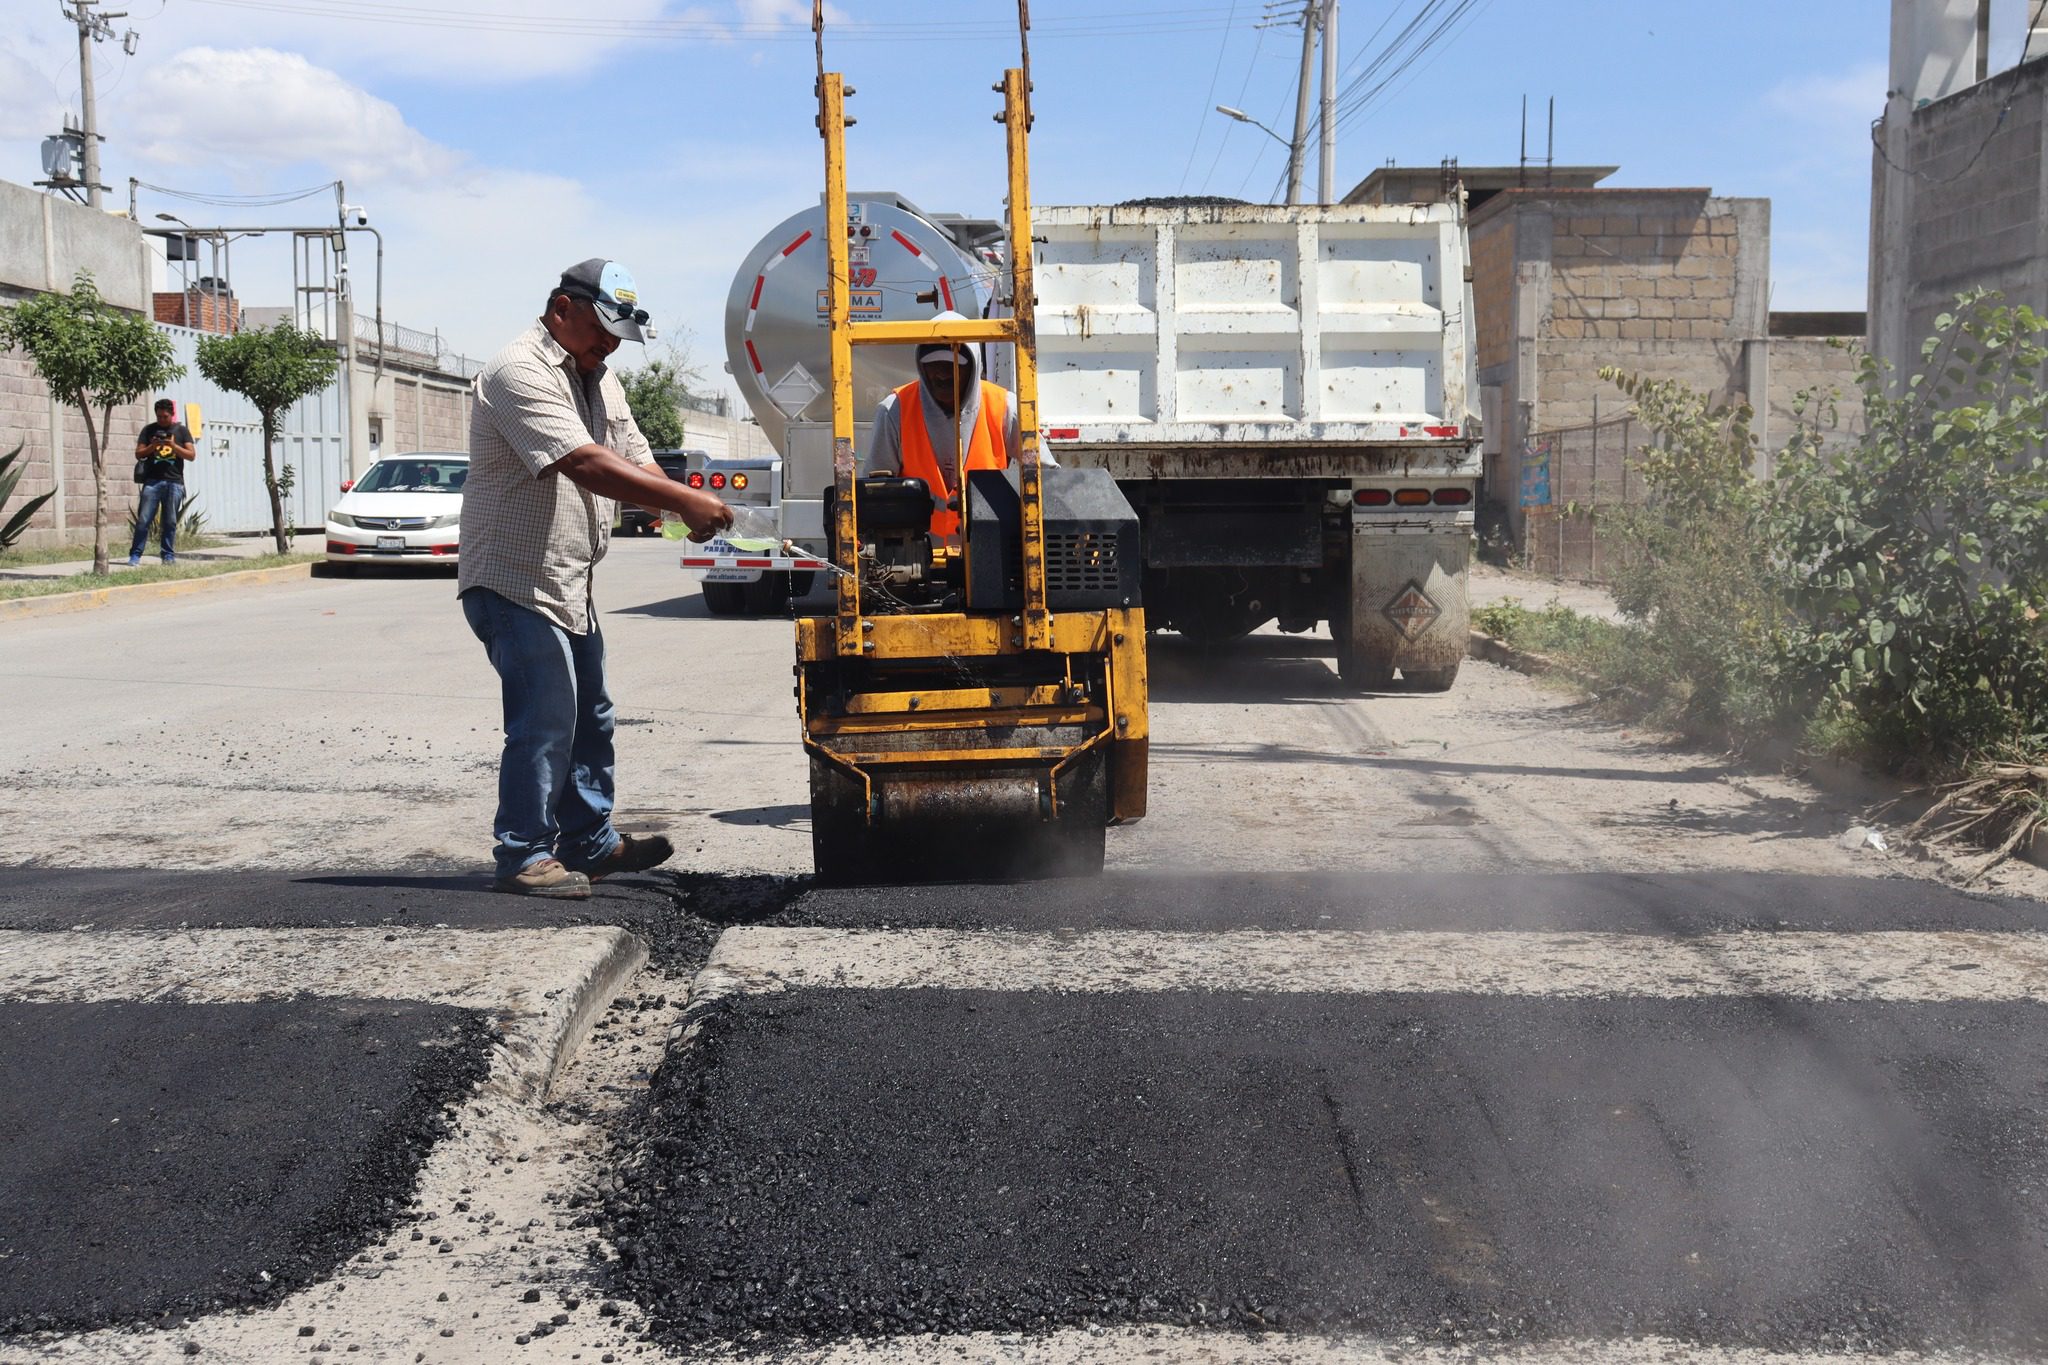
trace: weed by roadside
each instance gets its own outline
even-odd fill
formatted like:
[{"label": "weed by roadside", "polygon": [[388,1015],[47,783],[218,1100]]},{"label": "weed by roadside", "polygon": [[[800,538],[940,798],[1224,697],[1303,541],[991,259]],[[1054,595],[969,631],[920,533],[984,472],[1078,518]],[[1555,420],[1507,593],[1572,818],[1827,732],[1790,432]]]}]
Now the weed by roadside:
[{"label": "weed by roadside", "polygon": [[252,558],[214,561],[180,562],[169,565],[147,565],[134,568],[114,568],[105,576],[83,573],[57,578],[0,582],[0,600],[44,596],[137,584],[211,577],[224,574],[307,563],[323,557],[315,554],[273,554]]},{"label": "weed by roadside", "polygon": [[1922,833],[1985,843],[1998,859],[2032,838],[2048,800],[2048,445],[2047,318],[1983,292],[1962,297],[1923,345],[1921,370],[1900,382],[1867,355],[1858,371],[1869,434],[1851,443],[1823,439],[1821,417],[1830,396],[1813,395],[1789,442],[1765,462],[1746,405],[1719,405],[1677,383],[1603,370],[1630,397],[1655,442],[1636,453],[1649,501],[1616,517],[1615,597],[1625,622],[1604,630],[1561,607],[1476,613],[1481,628],[1633,689],[1651,717],[1702,741],[1739,748],[1766,739],[1800,739],[1810,752],[1854,759],[1941,790]]}]

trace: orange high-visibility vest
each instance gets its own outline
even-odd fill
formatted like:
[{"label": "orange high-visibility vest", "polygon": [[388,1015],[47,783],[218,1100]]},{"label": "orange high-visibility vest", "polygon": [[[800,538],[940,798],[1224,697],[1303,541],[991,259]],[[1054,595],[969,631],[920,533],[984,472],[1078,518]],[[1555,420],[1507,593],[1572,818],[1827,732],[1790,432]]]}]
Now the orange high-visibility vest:
[{"label": "orange high-visibility vest", "polygon": [[[947,484],[927,429],[922,405],[921,382],[916,380],[895,389],[900,421],[902,475],[924,479],[938,503],[950,502],[960,489]],[[980,380],[981,404],[961,470],[1003,470],[1008,464],[1006,433],[1008,412],[1006,391],[994,383]],[[953,536],[959,533],[960,513],[936,504],[930,524],[933,536]]]}]

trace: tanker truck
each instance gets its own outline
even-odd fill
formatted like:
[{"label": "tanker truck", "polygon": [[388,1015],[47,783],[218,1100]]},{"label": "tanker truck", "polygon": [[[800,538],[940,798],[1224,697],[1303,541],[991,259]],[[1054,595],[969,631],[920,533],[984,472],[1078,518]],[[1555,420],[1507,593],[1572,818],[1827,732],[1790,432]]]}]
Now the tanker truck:
[{"label": "tanker truck", "polygon": [[[1148,621],[1206,644],[1222,644],[1276,620],[1284,632],[1330,628],[1340,676],[1355,689],[1448,690],[1464,656],[1469,626],[1466,587],[1480,459],[1467,242],[1462,202],[1380,207],[1145,203],[1035,208],[1039,426],[1047,449],[1062,465],[1108,469],[1141,519]],[[769,233],[735,280],[727,327],[731,367],[785,462],[783,533],[808,550],[822,548],[822,491],[831,478],[815,383],[826,367],[822,261],[778,268],[776,252],[805,252],[823,223],[816,209]],[[849,238],[874,244],[854,265],[855,305],[875,317],[926,317],[947,305],[971,316],[997,312],[994,224],[919,214],[897,196],[867,196],[849,210]],[[908,348],[864,348],[856,354],[857,411],[870,413],[886,390],[913,378]],[[982,372],[1006,384],[1007,348],[991,348]]]},{"label": "tanker truck", "polygon": [[[703,483],[733,502],[758,505],[773,515],[792,553],[763,553],[764,546],[714,542],[683,558],[684,568],[703,578],[706,607],[715,614],[778,614],[810,588],[814,563],[827,556],[824,496],[833,483],[825,213],[822,202],[778,223],[745,257],[729,291],[725,318],[726,364],[775,453],[771,459],[711,458],[701,462]],[[856,322],[926,320],[949,308],[972,318],[990,315],[994,283],[1002,271],[1003,223],[951,214],[928,213],[894,192],[849,192],[847,223],[851,315]],[[874,411],[888,391],[915,378],[912,347],[865,347],[854,352],[855,448],[865,449]],[[734,475],[746,480],[735,492]]]}]

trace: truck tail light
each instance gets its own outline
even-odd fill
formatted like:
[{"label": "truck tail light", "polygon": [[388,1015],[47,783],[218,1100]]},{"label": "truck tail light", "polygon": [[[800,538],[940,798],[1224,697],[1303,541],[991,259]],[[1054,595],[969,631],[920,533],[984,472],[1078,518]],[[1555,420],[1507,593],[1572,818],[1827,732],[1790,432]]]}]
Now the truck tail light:
[{"label": "truck tail light", "polygon": [[730,487],[735,491],[742,491],[748,487],[749,481],[748,476],[744,473],[735,472],[730,478]]},{"label": "truck tail light", "polygon": [[694,489],[701,489],[705,487],[705,475],[700,471],[693,471],[687,474],[686,481],[687,485]]},{"label": "truck tail light", "polygon": [[1431,501],[1431,490],[1419,488],[1405,488],[1396,491],[1393,496],[1393,500],[1396,505],[1407,507],[1428,505]]},{"label": "truck tail light", "polygon": [[709,476],[709,484],[711,488],[715,490],[724,488],[726,484],[726,477],[723,473],[715,472]]},{"label": "truck tail light", "polygon": [[1389,505],[1393,499],[1392,492],[1382,488],[1365,488],[1357,490],[1354,494],[1354,501],[1358,506],[1380,507]]},{"label": "truck tail light", "polygon": [[1469,488],[1457,487],[1435,489],[1433,500],[1437,505],[1452,506],[1462,506],[1470,503],[1472,499],[1472,492]]}]

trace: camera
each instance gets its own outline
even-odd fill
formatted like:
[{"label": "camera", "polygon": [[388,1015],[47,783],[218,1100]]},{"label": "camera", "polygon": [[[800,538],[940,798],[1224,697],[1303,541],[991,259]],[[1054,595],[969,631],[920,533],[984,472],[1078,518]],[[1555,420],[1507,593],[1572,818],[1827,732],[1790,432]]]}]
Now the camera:
[{"label": "camera", "polygon": [[369,226],[369,216],[366,208],[357,205],[343,206],[342,213],[343,225],[361,228]]}]

